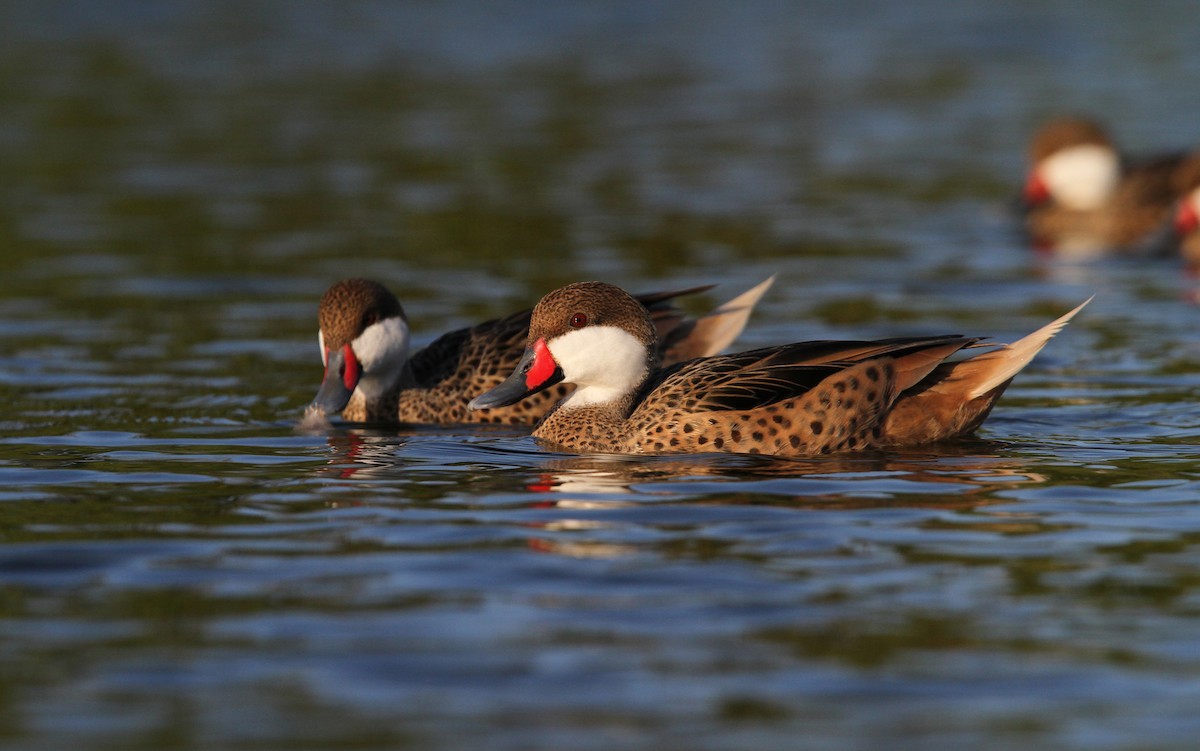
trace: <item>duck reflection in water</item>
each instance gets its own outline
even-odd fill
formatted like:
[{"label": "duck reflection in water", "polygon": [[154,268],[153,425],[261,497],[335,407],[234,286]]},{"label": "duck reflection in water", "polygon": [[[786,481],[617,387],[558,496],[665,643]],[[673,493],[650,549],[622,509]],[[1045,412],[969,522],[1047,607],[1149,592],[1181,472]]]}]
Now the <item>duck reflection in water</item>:
[{"label": "duck reflection in water", "polygon": [[[509,496],[524,489],[524,500],[491,507],[520,514],[520,526],[531,531],[525,543],[532,550],[578,558],[618,558],[642,553],[663,543],[658,533],[667,530],[672,541],[719,507],[772,506],[780,509],[837,511],[897,508],[916,508],[964,511],[1013,502],[999,493],[1046,482],[1048,478],[1030,469],[1027,458],[1004,456],[1005,444],[973,439],[918,449],[806,458],[787,458],[734,454],[705,454],[674,456],[586,455],[548,455],[541,451],[500,451],[505,470],[485,473],[498,492]],[[328,463],[317,472],[338,481],[368,481],[363,495],[347,493],[328,503],[331,508],[371,505],[379,502],[378,482],[402,476],[411,480],[415,469],[401,460],[416,446],[429,446],[425,440],[445,432],[414,428],[410,433],[356,430],[327,434]],[[1030,523],[1021,513],[996,510],[970,521],[972,529],[1009,534]],[[426,501],[446,502],[455,484],[438,481]]]},{"label": "duck reflection in water", "polygon": [[[644,552],[644,545],[626,542],[630,536],[621,530],[646,523],[633,520],[629,508],[653,509],[656,505],[699,507],[754,505],[796,509],[837,511],[904,507],[963,511],[1013,502],[998,492],[1048,481],[1044,475],[1030,470],[1026,459],[988,452],[999,445],[981,440],[968,444],[942,445],[930,450],[791,459],[743,455],[698,455],[683,457],[632,457],[625,455],[593,455],[555,458],[542,463],[542,470],[526,488],[545,497],[529,506],[547,511],[549,518],[528,523],[542,533],[529,539],[531,549],[573,557],[619,557]],[[1029,525],[1022,515],[994,512],[985,520],[973,520],[972,529],[1011,533]],[[696,523],[685,516],[670,524],[674,528]],[[669,510],[651,516],[665,523],[673,511]]]},{"label": "duck reflection in water", "polygon": [[408,437],[398,437],[395,433],[356,430],[331,432],[325,437],[331,455],[327,464],[319,472],[340,480],[365,479],[386,474],[395,469],[397,450],[408,441]]}]

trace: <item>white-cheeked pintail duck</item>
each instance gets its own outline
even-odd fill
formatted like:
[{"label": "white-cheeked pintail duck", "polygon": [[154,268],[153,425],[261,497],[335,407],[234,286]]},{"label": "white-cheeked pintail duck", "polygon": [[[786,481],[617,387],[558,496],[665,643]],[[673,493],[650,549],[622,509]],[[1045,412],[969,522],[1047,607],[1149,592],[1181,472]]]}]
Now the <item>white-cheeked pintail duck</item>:
[{"label": "white-cheeked pintail duck", "polygon": [[1168,220],[1180,195],[1173,176],[1185,155],[1183,151],[1135,161],[1122,156],[1103,127],[1088,118],[1064,117],[1047,122],[1031,139],[1028,155],[1030,168],[1023,192],[1026,230],[1035,248],[1062,253],[1091,254],[1107,250],[1139,250]]},{"label": "white-cheeked pintail duck", "polygon": [[1010,381],[1084,305],[1018,341],[954,363],[946,359],[956,352],[979,345],[980,338],[954,335],[894,338],[875,341],[812,341],[696,359],[660,369],[654,328],[642,305],[620,288],[600,282],[582,282],[563,287],[545,296],[534,308],[526,352],[509,380],[472,400],[471,408],[485,411],[513,403],[559,383],[573,383],[577,389],[539,422],[532,435],[546,442],[576,452],[624,453],[735,452],[794,456],[925,444],[970,434],[982,423]]},{"label": "white-cheeked pintail duck", "polygon": [[[347,279],[334,284],[322,296],[319,307],[319,341],[326,372],[321,387],[307,410],[323,415],[339,414],[350,422],[431,424],[480,423],[533,424],[570,391],[566,384],[508,407],[479,414],[466,408],[471,397],[501,383],[520,361],[524,351],[532,310],[528,309],[445,334],[410,356],[409,326],[400,302],[383,284],[365,279]],[[772,277],[697,320],[687,317],[670,303],[675,298],[708,290],[712,285],[637,296],[638,310],[649,319],[656,336],[655,354],[668,364],[721,352],[741,333],[755,305],[773,282]]]}]

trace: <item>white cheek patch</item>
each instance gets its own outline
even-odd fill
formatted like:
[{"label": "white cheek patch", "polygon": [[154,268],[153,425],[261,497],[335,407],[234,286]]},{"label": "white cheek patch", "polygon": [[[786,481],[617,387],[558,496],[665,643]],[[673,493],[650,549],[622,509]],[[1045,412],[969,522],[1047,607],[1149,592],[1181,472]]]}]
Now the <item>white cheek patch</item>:
[{"label": "white cheek patch", "polygon": [[323,331],[319,330],[318,333],[318,340],[323,367],[327,365],[328,354],[324,344]]},{"label": "white cheek patch", "polygon": [[396,383],[408,358],[409,344],[409,332],[406,322],[398,316],[384,319],[366,328],[361,335],[350,344],[362,368],[362,375],[357,388],[367,398],[379,396]]},{"label": "white cheek patch", "polygon": [[1120,166],[1118,157],[1113,149],[1098,145],[1089,144],[1062,149],[1043,160],[1038,171],[1053,199],[1067,209],[1082,211],[1094,210],[1102,206],[1114,193],[1120,178]]},{"label": "white cheek patch", "polygon": [[568,332],[546,344],[563,372],[565,382],[576,384],[578,388],[563,406],[572,406],[613,401],[627,395],[640,384],[646,375],[648,355],[646,345],[624,329],[608,326],[594,326]]}]

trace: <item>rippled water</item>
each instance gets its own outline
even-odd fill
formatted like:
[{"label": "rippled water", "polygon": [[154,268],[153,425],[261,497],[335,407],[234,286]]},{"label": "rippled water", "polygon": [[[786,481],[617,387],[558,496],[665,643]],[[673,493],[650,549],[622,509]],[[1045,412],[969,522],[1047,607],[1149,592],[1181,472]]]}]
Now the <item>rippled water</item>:
[{"label": "rippled water", "polygon": [[[0,396],[0,744],[13,748],[707,748],[1192,748],[1200,728],[1200,344],[1193,288],[1171,261],[1047,265],[1020,246],[1008,214],[1028,130],[1059,108],[1100,113],[1135,151],[1195,144],[1200,61],[1186,2],[917,3],[898,4],[549,4],[536,9],[492,3],[52,3],[0,10]],[[522,306],[565,281],[599,277],[638,290],[719,281],[697,312],[777,272],[780,277],[740,342],[958,332],[1014,339],[1096,293],[1096,301],[1019,377],[976,440],[933,449],[801,461],[713,455],[638,459],[557,455],[514,431],[449,427],[300,434],[294,423],[320,381],[314,304],[326,285],[347,274],[377,277],[399,292],[420,339]]]}]

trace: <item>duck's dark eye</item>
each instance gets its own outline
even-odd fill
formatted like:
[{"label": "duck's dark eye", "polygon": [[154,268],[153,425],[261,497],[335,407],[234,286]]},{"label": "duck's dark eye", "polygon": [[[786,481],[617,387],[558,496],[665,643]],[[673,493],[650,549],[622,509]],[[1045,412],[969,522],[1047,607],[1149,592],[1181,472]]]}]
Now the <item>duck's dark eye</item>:
[{"label": "duck's dark eye", "polygon": [[369,312],[364,315],[362,325],[364,329],[374,324],[378,321],[378,315],[373,312]]},{"label": "duck's dark eye", "polygon": [[578,329],[587,325],[588,319],[586,315],[582,313],[576,313],[571,316],[569,323],[570,327]]}]

